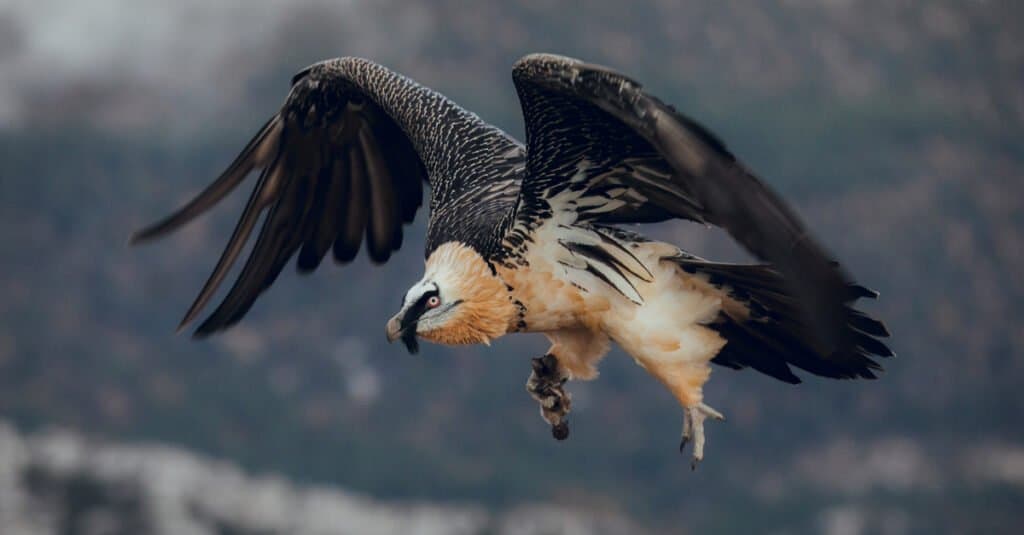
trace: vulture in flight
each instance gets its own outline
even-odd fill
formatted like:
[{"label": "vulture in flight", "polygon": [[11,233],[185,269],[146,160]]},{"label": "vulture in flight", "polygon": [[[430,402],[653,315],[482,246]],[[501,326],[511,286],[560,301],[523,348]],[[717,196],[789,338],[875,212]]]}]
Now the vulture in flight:
[{"label": "vulture in flight", "polygon": [[[570,398],[564,389],[565,380],[595,378],[598,364],[614,341],[677,398],[684,411],[680,449],[692,441],[694,466],[704,455],[704,421],[723,417],[704,401],[702,392],[713,363],[733,369],[750,368],[790,384],[801,382],[793,368],[828,378],[873,378],[880,367],[874,358],[893,355],[881,339],[890,334],[881,322],[854,308],[856,300],[878,295],[855,282],[812,236],[791,208],[737,159],[714,134],[613,69],[557,55],[533,54],[516,61],[512,72],[525,120],[525,145],[431,89],[369,60],[347,56],[314,64],[294,76],[288,97],[224,173],[179,211],[132,236],[137,242],[167,234],[208,210],[254,173],[257,182],[221,257],[181,324],[190,323],[211,300],[263,217],[261,228],[237,278],[217,308],[197,327],[196,336],[210,335],[238,323],[294,256],[300,273],[315,270],[328,253],[340,264],[353,260],[364,245],[372,261],[384,263],[403,241],[403,227],[412,222],[428,190],[429,206],[424,275],[405,294],[399,311],[386,324],[386,337],[416,352],[419,338],[442,344],[483,344],[510,333],[541,332],[552,342],[546,355],[534,359],[527,387],[558,440],[566,437]],[[668,243],[648,239],[620,225],[663,221],[677,218],[720,227],[763,263],[735,264],[705,260]]]}]

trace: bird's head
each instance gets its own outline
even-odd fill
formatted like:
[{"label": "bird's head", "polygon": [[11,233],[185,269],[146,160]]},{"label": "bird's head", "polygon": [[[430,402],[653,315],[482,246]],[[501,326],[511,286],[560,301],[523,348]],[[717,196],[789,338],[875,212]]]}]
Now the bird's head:
[{"label": "bird's head", "polygon": [[440,344],[459,344],[486,343],[506,333],[516,317],[516,309],[506,285],[475,250],[458,242],[448,242],[438,247],[428,258],[423,278],[408,290],[403,299],[400,311],[388,321],[386,328],[387,339],[391,342],[401,339],[411,354],[418,350],[417,336]]}]

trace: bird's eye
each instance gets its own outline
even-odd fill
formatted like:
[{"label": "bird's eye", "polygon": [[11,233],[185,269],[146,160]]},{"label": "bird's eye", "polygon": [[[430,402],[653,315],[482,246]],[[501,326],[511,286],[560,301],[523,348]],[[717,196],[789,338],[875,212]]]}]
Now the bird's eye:
[{"label": "bird's eye", "polygon": [[441,302],[439,297],[435,295],[428,298],[426,305],[430,308],[434,308],[440,305],[440,301]]}]

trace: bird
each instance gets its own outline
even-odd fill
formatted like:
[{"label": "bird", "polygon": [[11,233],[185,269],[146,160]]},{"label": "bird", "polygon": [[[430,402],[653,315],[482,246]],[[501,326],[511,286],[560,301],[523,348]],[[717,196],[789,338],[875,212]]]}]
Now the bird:
[{"label": "bird", "polygon": [[[526,125],[524,143],[430,88],[366,58],[340,57],[313,64],[294,76],[284,102],[221,175],[178,211],[132,235],[133,244],[166,235],[210,209],[252,175],[257,181],[223,253],[179,326],[179,331],[199,316],[241,256],[261,216],[263,222],[241,270],[218,306],[199,325],[193,334],[201,338],[235,326],[293,258],[300,274],[314,271],[329,253],[340,265],[354,260],[364,245],[371,262],[384,263],[397,251],[426,196],[429,204],[423,276],[405,292],[398,312],[385,323],[386,339],[416,353],[420,339],[445,345],[486,344],[512,333],[543,333],[552,344],[546,354],[532,359],[527,388],[556,439],[566,439],[571,401],[566,381],[595,379],[601,359],[615,344],[667,389],[682,406],[681,452],[691,442],[693,467],[705,456],[705,421],[724,418],[703,399],[713,364],[734,369],[748,368],[787,383],[801,383],[793,369],[835,379],[875,378],[881,369],[877,359],[894,355],[883,340],[891,335],[882,322],[855,307],[859,299],[875,299],[879,294],[857,283],[812,234],[793,209],[738,159],[712,131],[646,91],[639,82],[611,68],[560,55],[539,53],[516,60],[511,73]],[[673,244],[643,237],[637,226],[677,219],[721,228],[757,260],[753,264],[708,261]]]}]

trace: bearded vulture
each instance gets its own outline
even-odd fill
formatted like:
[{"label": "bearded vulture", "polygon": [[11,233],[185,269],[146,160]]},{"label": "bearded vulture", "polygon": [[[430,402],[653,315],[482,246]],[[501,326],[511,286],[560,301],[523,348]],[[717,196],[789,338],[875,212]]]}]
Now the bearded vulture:
[{"label": "bearded vulture", "polygon": [[[881,322],[852,307],[857,299],[878,295],[854,282],[811,235],[788,205],[743,165],[712,132],[648,93],[635,80],[608,68],[557,55],[531,54],[517,61],[512,72],[525,120],[525,145],[436,92],[367,59],[344,57],[315,64],[295,75],[286,101],[217,180],[174,214],[132,236],[139,242],[171,232],[214,206],[255,171],[258,180],[222,256],[180,325],[190,323],[208,303],[242,252],[262,214],[263,224],[239,275],[219,306],[197,327],[196,336],[206,336],[236,324],[294,256],[299,273],[314,271],[329,251],[339,264],[354,260],[364,241],[370,260],[382,264],[403,244],[403,226],[412,222],[430,186],[424,276],[405,293],[399,312],[386,323],[386,337],[416,352],[418,338],[441,344],[485,344],[508,333],[541,332],[552,342],[547,354],[534,359],[527,387],[558,440],[566,437],[570,399],[563,386],[567,379],[594,379],[598,363],[614,341],[679,400],[684,412],[680,449],[692,440],[694,465],[704,456],[704,420],[723,416],[704,402],[702,392],[713,363],[735,369],[750,368],[788,383],[801,382],[790,367],[828,378],[873,378],[880,367],[873,358],[893,355],[879,339],[890,335]],[[745,265],[707,261],[668,243],[650,240],[619,225],[658,222],[676,218],[721,227],[763,264]]]}]

